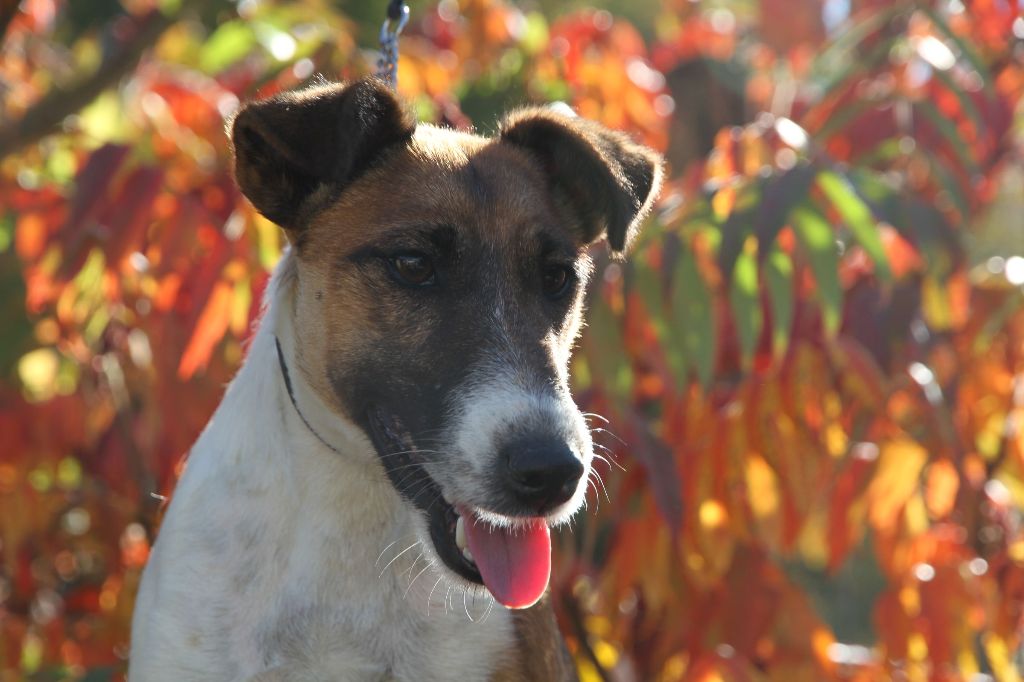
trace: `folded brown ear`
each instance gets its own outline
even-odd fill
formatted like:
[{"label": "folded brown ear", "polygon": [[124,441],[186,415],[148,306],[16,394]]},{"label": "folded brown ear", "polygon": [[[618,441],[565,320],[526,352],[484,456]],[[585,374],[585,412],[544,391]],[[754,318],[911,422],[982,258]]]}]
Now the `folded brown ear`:
[{"label": "folded brown ear", "polygon": [[375,80],[364,80],[350,84],[332,83],[279,94],[269,99],[244,105],[231,124],[231,138],[234,150],[235,176],[242,191],[260,212],[283,227],[296,229],[310,198],[326,189],[332,194],[339,191],[365,170],[383,149],[410,138],[415,128],[415,119],[405,111],[385,84]]},{"label": "folded brown ear", "polygon": [[573,118],[548,109],[533,108],[511,113],[500,125],[500,135],[503,140],[528,149],[539,159],[557,191],[563,195],[579,218],[584,231],[583,240],[588,243],[606,235],[611,250],[622,253],[635,235],[657,196],[662,182],[662,159],[656,152],[631,140],[627,135],[610,130],[595,122],[580,118]]}]

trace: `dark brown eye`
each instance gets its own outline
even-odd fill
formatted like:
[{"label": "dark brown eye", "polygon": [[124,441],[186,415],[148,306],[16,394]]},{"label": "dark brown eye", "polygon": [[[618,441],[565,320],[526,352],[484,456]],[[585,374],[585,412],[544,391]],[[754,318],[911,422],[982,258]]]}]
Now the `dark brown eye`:
[{"label": "dark brown eye", "polygon": [[389,261],[392,272],[398,278],[400,282],[412,286],[427,286],[435,282],[435,269],[430,258],[422,254],[402,254],[392,257]]},{"label": "dark brown eye", "polygon": [[562,265],[549,265],[544,268],[542,275],[542,285],[544,293],[551,298],[557,298],[563,295],[567,291],[572,280],[572,274],[569,267]]}]

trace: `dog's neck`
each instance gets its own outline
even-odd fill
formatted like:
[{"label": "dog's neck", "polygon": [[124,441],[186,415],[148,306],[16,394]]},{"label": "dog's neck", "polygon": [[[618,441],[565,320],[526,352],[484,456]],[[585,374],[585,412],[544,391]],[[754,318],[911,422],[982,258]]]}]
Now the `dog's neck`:
[{"label": "dog's neck", "polygon": [[[364,434],[348,420],[340,418],[314,389],[308,377],[296,344],[297,329],[294,323],[294,305],[298,280],[296,256],[287,249],[268,287],[263,315],[254,345],[272,345],[273,365],[278,368],[280,383],[294,413],[288,423],[293,428],[296,416],[300,425],[327,450],[338,456],[366,464],[374,461],[374,453],[372,446]],[[260,358],[258,365],[265,370],[265,358]]]},{"label": "dog's neck", "polygon": [[302,413],[296,399],[290,371],[279,339],[275,337],[275,346],[277,353],[277,357],[282,376],[289,399],[296,412],[303,423],[318,440],[326,447],[339,455],[343,454],[315,430],[308,420]]},{"label": "dog's neck", "polygon": [[[221,468],[221,475],[236,479],[256,479],[284,487],[289,506],[316,505],[321,519],[335,519],[339,533],[347,533],[343,525],[369,526],[386,535],[388,525],[405,526],[407,514],[377,461],[373,446],[359,428],[333,411],[311,385],[296,346],[296,331],[292,324],[297,277],[295,255],[287,251],[267,287],[262,316],[242,368],[228,389],[225,398],[189,460],[187,469]],[[354,510],[345,500],[357,492],[359,498],[378,501],[365,507],[365,514]],[[336,516],[322,512],[335,506],[343,508]],[[287,367],[289,382],[285,381],[282,364]],[[366,539],[379,544],[381,536]]]}]

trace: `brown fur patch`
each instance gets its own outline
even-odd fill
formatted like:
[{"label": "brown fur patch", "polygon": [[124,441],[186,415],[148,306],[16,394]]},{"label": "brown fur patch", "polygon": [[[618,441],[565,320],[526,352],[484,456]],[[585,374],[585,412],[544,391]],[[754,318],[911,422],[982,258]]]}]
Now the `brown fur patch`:
[{"label": "brown fur patch", "polygon": [[512,612],[515,631],[515,641],[506,663],[492,678],[493,682],[575,682],[578,678],[574,663],[558,628],[554,613],[549,602],[549,596],[545,596],[537,605],[528,609]]}]

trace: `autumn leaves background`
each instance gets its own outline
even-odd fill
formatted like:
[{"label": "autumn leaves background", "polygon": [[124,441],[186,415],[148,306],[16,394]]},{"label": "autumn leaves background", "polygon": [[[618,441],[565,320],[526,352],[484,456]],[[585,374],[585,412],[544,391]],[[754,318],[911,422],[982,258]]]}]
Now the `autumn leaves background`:
[{"label": "autumn leaves background", "polygon": [[[1024,198],[1020,101],[1024,83],[1024,20],[1013,4],[990,1],[880,2],[869,0],[655,0],[578,3],[446,0],[416,4],[402,47],[399,86],[423,120],[488,129],[502,111],[519,102],[561,100],[666,152],[673,173],[658,210],[628,263],[600,261],[585,335],[573,366],[577,400],[594,418],[597,439],[611,463],[573,531],[560,534],[552,595],[584,680],[835,680],[1019,678],[1024,587]],[[369,72],[384,3],[146,0],[74,3],[55,0],[0,1],[0,407],[0,679],[118,679],[123,673],[133,592],[157,527],[161,494],[170,492],[182,459],[240,360],[261,293],[284,244],[279,231],[242,201],[230,178],[223,120],[244,99],[300,84],[320,73],[341,79]]]}]

